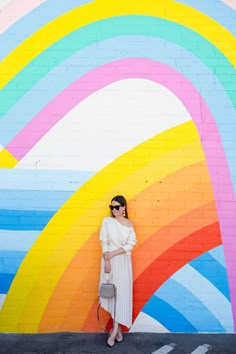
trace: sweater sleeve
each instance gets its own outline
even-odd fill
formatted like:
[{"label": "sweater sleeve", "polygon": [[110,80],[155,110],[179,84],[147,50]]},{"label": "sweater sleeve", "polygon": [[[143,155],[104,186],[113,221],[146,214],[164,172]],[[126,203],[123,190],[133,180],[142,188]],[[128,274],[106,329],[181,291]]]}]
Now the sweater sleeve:
[{"label": "sweater sleeve", "polygon": [[101,242],[102,252],[104,253],[109,251],[109,246],[108,233],[108,229],[107,225],[106,218],[104,218],[101,226],[100,233],[100,238],[99,238]]},{"label": "sweater sleeve", "polygon": [[122,247],[125,251],[126,253],[131,251],[137,242],[135,230],[132,228],[131,227],[130,231],[127,241],[127,243],[123,246]]}]

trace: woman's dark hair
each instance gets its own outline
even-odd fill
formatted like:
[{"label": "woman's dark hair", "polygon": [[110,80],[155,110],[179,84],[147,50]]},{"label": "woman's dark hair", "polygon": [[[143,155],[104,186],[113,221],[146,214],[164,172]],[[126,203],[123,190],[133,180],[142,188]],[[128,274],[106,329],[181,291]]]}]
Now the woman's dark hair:
[{"label": "woman's dark hair", "polygon": [[[113,197],[111,201],[111,202],[114,201],[118,202],[121,206],[125,206],[125,214],[124,216],[128,219],[127,201],[126,201],[125,197],[121,195],[116,195],[118,196]],[[113,213],[112,216],[114,216]]]}]

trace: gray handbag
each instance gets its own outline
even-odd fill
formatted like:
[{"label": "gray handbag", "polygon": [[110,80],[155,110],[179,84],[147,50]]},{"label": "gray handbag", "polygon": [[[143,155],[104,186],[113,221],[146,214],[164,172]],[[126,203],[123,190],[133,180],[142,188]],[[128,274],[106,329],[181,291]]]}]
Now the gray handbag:
[{"label": "gray handbag", "polygon": [[99,293],[99,297],[101,298],[110,299],[114,297],[116,297],[116,288],[114,284],[110,283],[102,283],[100,286]]}]

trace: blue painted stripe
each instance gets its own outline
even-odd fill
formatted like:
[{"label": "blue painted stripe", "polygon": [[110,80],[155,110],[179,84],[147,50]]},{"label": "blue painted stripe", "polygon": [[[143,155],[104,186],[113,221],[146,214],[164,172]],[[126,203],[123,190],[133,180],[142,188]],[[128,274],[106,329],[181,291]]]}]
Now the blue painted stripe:
[{"label": "blue painted stripe", "polygon": [[228,282],[227,273],[225,267],[224,267],[218,262],[207,252],[206,253],[190,262],[189,263],[193,268],[199,272],[202,276],[206,278],[230,301],[230,296]]},{"label": "blue painted stripe", "polygon": [[45,211],[23,210],[8,210],[0,209],[0,229],[9,230],[42,230],[47,224],[54,215],[56,211]]},{"label": "blue painted stripe", "polygon": [[142,310],[142,311],[162,324],[167,329],[172,332],[183,332],[194,333],[198,331],[193,327],[191,323],[174,308],[164,301],[156,296],[152,296],[148,302],[145,305]]},{"label": "blue painted stripe", "polygon": [[8,291],[13,280],[15,276],[15,274],[1,274],[0,272],[0,293],[3,294],[7,294]]},{"label": "blue painted stripe", "polygon": [[10,52],[18,46],[27,38],[33,34],[38,30],[56,18],[73,9],[87,3],[92,2],[88,0],[71,0],[67,1],[61,0],[48,0],[34,9],[29,13],[20,19],[4,32],[0,37],[0,46],[1,50],[0,55],[0,60],[7,56]]},{"label": "blue painted stripe", "polygon": [[172,278],[183,286],[189,291],[193,293],[196,298],[200,301],[207,307],[208,311],[212,313],[220,323],[227,332],[231,330],[231,332],[233,327],[232,310],[231,303],[227,299],[207,278],[205,278],[193,268],[188,264],[173,275]]},{"label": "blue painted stripe", "polygon": [[17,271],[25,256],[27,252],[11,251],[4,251],[0,250],[0,273],[5,274],[15,274]]},{"label": "blue painted stripe", "polygon": [[3,251],[24,251],[24,252],[28,251],[35,241],[40,234],[40,231],[28,231],[4,230],[0,230],[0,252]]},{"label": "blue painted stripe", "polygon": [[79,171],[39,170],[6,169],[1,169],[0,178],[0,183],[1,189],[5,189],[30,190],[42,190],[51,191],[53,187],[53,189],[57,191],[75,191],[97,172],[91,171]]},{"label": "blue painted stripe", "polygon": [[236,12],[231,8],[219,0],[181,0],[180,3],[185,4],[194,8],[207,15],[213,19],[227,29],[233,34],[236,36],[236,25],[235,27],[236,19]]},{"label": "blue painted stripe", "polygon": [[53,190],[43,191],[25,190],[27,191],[21,190],[12,190],[6,189],[4,190],[0,189],[0,209],[6,209],[29,210],[45,210],[43,211],[52,210],[54,211],[59,209],[70,197],[75,191],[57,191]]},{"label": "blue painted stripe", "polygon": [[[189,291],[183,286],[177,282],[172,279],[169,279],[156,291],[155,296],[161,299],[167,303],[182,315],[187,321],[191,323],[194,328],[196,328],[197,332],[217,332],[222,333],[226,332],[226,330],[219,321],[199,299],[195,295],[195,294]],[[209,301],[213,295],[215,294],[208,293]],[[193,279],[189,279],[189,281],[193,281]],[[182,300],[182,299],[184,299],[184,305]],[[221,306],[220,302],[218,305]]]}]

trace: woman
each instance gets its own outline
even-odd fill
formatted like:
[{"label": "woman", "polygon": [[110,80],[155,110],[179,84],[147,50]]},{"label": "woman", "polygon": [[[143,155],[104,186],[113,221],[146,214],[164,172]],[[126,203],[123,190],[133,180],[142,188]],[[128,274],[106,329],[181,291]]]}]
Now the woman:
[{"label": "woman", "polygon": [[110,209],[111,211],[111,217],[104,217],[100,232],[100,237],[103,255],[101,265],[100,285],[105,280],[108,274],[111,281],[116,287],[116,302],[115,321],[114,318],[114,299],[100,299],[102,307],[111,314],[113,321],[113,328],[110,332],[107,342],[107,345],[111,347],[117,342],[121,342],[123,338],[121,327],[123,325],[130,328],[132,324],[132,302],[133,296],[132,291],[133,285],[132,272],[131,251],[136,243],[136,236],[132,222],[128,219],[127,202],[123,196],[115,196],[111,201]]}]

